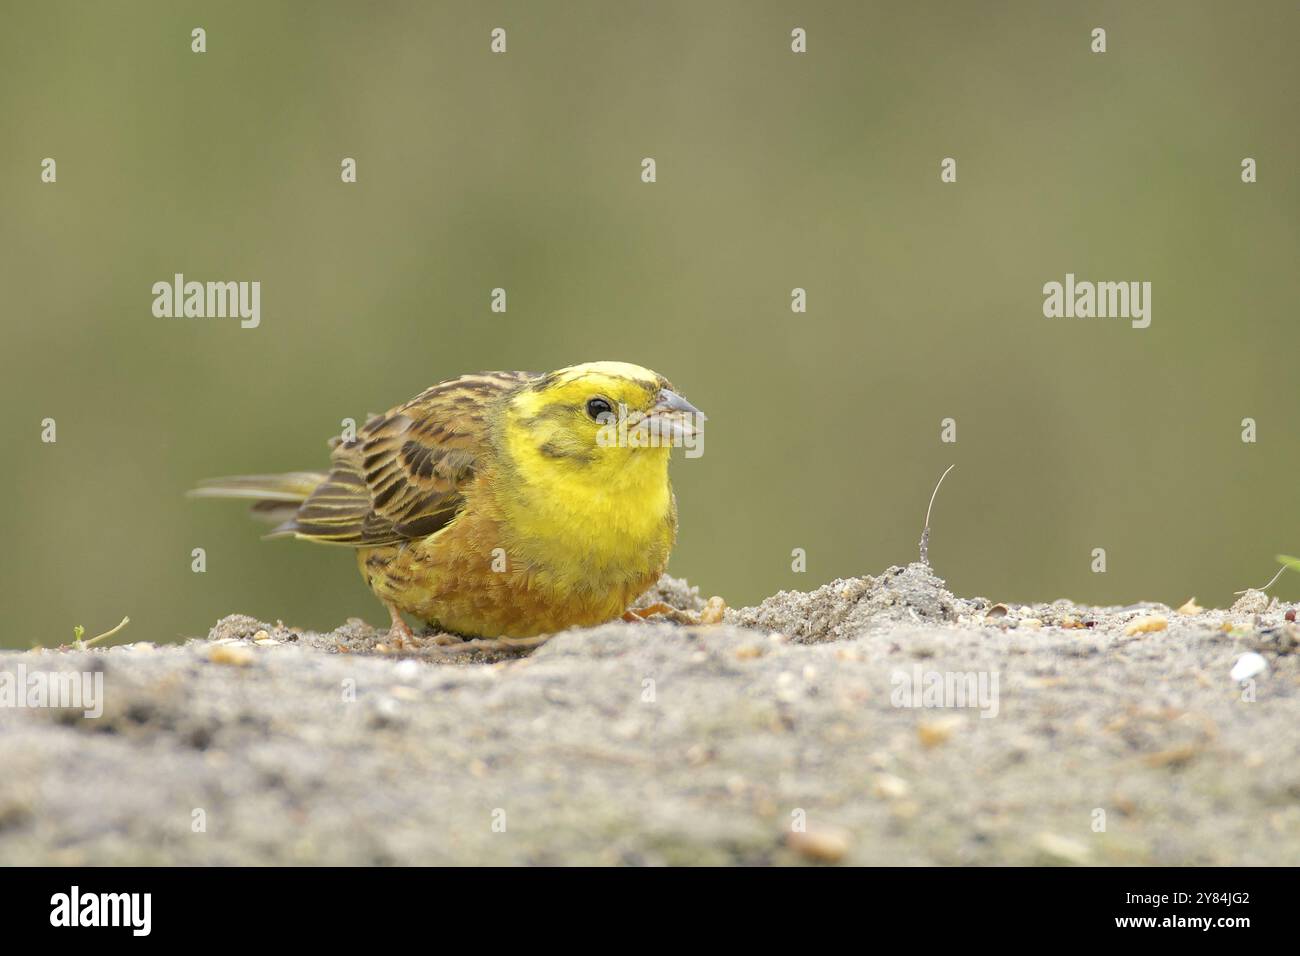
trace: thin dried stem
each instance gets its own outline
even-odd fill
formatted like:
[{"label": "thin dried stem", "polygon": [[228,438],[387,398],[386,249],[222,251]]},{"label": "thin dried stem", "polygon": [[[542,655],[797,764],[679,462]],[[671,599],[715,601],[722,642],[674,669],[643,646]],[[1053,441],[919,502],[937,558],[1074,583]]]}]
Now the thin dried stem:
[{"label": "thin dried stem", "polygon": [[1277,581],[1287,568],[1287,566],[1283,565],[1269,582],[1261,588],[1255,589],[1250,588],[1243,590],[1234,592],[1234,594],[1239,595],[1247,593],[1247,591],[1252,590],[1266,591],[1270,587]]},{"label": "thin dried stem", "polygon": [[930,519],[932,510],[939,488],[951,470],[955,467],[955,463],[948,467],[937,482],[932,494],[927,510],[923,532],[920,543],[920,559],[922,564],[929,566],[928,555],[928,547],[930,531]]}]

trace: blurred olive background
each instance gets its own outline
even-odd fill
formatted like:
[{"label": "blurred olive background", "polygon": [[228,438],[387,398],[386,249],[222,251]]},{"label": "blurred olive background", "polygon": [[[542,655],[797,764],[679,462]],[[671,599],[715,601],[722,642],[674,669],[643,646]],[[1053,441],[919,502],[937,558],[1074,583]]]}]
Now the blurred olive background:
[{"label": "blurred olive background", "polygon": [[[1232,591],[1269,580],[1277,551],[1300,552],[1297,277],[1300,249],[1297,179],[1300,9],[1293,3],[614,3],[82,3],[5,1],[0,32],[0,279],[3,289],[4,645],[53,644],[133,618],[124,638],[164,640],[199,634],[230,611],[326,629],[353,615],[384,622],[346,550],[263,540],[239,503],[188,501],[182,493],[205,475],[320,468],[343,418],[380,411],[447,377],[477,369],[549,369],[596,358],[634,361],[662,372],[711,417],[704,457],[673,462],[682,528],[670,569],[736,605],[913,560],[927,501],[938,474],[956,462],[935,507],[931,559],[956,591],[1001,599],[1231,603]],[[1152,281],[1153,325],[1142,332],[1119,320],[1045,320],[1042,286],[1069,273],[1096,281]],[[153,318],[151,285],[178,272],[193,280],[260,280],[262,327],[244,331],[236,321]],[[508,30],[508,54],[489,53],[489,31]],[[1108,53],[1089,52],[1092,27],[1108,29]],[[1258,184],[1239,181],[1244,156],[1259,161]],[[341,158],[357,159],[359,183],[340,182]],[[792,288],[808,289],[808,314],[790,312]],[[944,156],[958,159],[958,183],[939,182]],[[790,53],[793,27],[807,29],[809,53]],[[957,419],[958,443],[940,444],[942,418]],[[490,289],[507,289],[508,313],[490,312]],[[1258,420],[1258,444],[1239,440],[1244,416]],[[40,183],[42,158],[57,159],[58,183]],[[208,53],[189,52],[193,27],[206,28]],[[39,441],[43,418],[57,419],[57,444]],[[658,183],[639,181],[645,156],[658,161]],[[792,548],[807,550],[807,573],[791,573]],[[1095,547],[1107,549],[1108,573],[1090,572]],[[190,571],[194,547],[207,549],[207,573]],[[1289,576],[1274,593],[1300,597],[1300,577]]]}]

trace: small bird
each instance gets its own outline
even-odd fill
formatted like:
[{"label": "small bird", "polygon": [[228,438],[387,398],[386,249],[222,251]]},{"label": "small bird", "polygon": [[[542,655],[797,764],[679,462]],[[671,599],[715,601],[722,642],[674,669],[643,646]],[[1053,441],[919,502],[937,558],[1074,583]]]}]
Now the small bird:
[{"label": "small bird", "polygon": [[705,416],[652,370],[621,362],[591,362],[543,374],[505,371],[471,374],[436,384],[402,405],[368,419],[355,438],[333,438],[330,471],[226,477],[202,482],[192,496],[254,499],[253,513],[282,523],[271,534],[354,548],[364,580],[390,613],[394,639],[412,637],[402,612],[441,630],[467,637],[526,637],[617,619],[662,574],[676,537],[678,511],[667,470],[671,446],[699,441]]}]

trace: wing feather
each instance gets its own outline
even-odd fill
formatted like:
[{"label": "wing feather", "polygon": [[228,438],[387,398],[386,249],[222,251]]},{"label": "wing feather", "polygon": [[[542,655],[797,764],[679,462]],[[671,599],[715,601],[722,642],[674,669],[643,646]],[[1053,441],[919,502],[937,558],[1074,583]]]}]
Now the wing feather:
[{"label": "wing feather", "polygon": [[488,372],[465,376],[435,385],[408,402],[367,421],[353,441],[333,440],[329,475],[302,504],[293,519],[276,530],[322,542],[364,547],[398,543],[432,534],[448,524],[463,507],[463,489],[470,482],[488,449],[489,414],[498,400],[537,375],[525,372]]}]

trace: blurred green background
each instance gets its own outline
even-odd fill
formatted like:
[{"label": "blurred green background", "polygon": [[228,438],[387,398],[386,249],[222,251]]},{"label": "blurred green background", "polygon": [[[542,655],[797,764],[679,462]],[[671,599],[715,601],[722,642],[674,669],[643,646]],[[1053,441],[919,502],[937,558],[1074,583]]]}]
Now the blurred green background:
[{"label": "blurred green background", "polygon": [[[955,461],[935,508],[931,559],[956,591],[1001,599],[1231,603],[1232,591],[1269,580],[1277,551],[1300,552],[1297,325],[1299,10],[1293,2],[1219,3],[578,3],[3,3],[0,34],[0,281],[3,287],[4,645],[53,644],[133,618],[124,638],[166,640],[200,634],[229,611],[326,629],[353,615],[385,622],[345,550],[266,541],[238,503],[187,501],[182,493],[205,475],[319,468],[342,419],[384,409],[466,370],[555,367],[609,357],[654,367],[711,416],[704,457],[673,462],[682,528],[670,569],[736,605],[913,560],[932,484]],[[1070,272],[1082,279],[1152,281],[1153,324],[1043,318],[1041,286]],[[192,280],[260,280],[262,324],[153,318],[151,285],[179,271]],[[507,28],[508,54],[489,53],[489,30]],[[340,183],[341,158],[357,158],[359,183]],[[791,288],[808,289],[808,314],[791,314]],[[940,444],[940,419],[957,419],[958,443]],[[1244,156],[1259,161],[1258,184],[1239,181]],[[1089,52],[1092,27],[1108,29],[1106,54]],[[940,183],[939,162],[957,158],[958,183]],[[789,51],[793,27],[808,30],[808,54]],[[495,286],[508,289],[508,313],[488,310]],[[1244,416],[1258,420],[1258,444],[1239,440]],[[40,183],[42,158],[57,159],[58,183]],[[43,418],[57,419],[57,444],[40,443]],[[193,27],[207,29],[207,53],[189,51]],[[639,181],[645,156],[658,161],[658,183]],[[192,548],[207,549],[208,572],[191,573]],[[1107,549],[1108,573],[1090,572],[1094,547]],[[793,548],[807,549],[807,573],[791,573]],[[1300,576],[1289,576],[1274,593],[1300,597]]]}]

